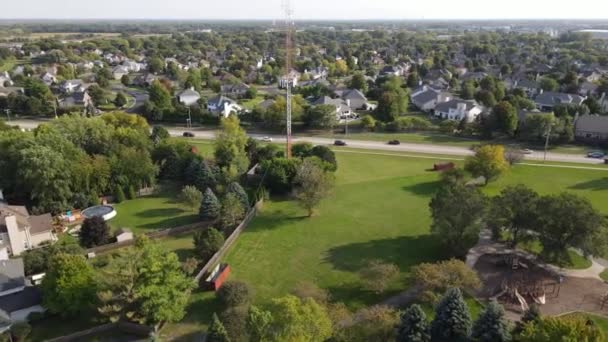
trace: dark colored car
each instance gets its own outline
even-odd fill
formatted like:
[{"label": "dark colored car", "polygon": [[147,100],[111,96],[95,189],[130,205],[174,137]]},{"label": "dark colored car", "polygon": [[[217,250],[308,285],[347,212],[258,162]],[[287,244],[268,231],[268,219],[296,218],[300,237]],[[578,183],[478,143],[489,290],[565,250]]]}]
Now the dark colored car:
[{"label": "dark colored car", "polygon": [[592,158],[600,159],[605,157],[605,154],[603,152],[599,151],[592,151],[587,154],[587,157]]},{"label": "dark colored car", "polygon": [[335,140],[334,143],[335,146],[345,146],[347,145],[346,142],[345,142],[341,140]]},{"label": "dark colored car", "polygon": [[193,137],[195,136],[194,133],[190,132],[184,132],[183,135],[183,137]]},{"label": "dark colored car", "polygon": [[400,145],[400,141],[398,140],[391,140],[387,143],[390,145]]}]

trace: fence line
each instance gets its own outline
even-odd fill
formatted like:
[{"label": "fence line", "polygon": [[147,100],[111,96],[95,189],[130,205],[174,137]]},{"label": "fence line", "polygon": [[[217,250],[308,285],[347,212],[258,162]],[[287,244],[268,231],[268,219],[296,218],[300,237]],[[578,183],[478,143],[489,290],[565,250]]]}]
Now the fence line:
[{"label": "fence line", "polygon": [[109,323],[98,326],[88,329],[77,332],[72,334],[63,336],[48,340],[46,342],[58,342],[81,341],[85,339],[83,338],[92,337],[88,335],[90,335],[103,333],[111,331],[115,329],[121,332],[135,335],[139,335],[143,337],[149,336],[152,331],[152,328],[142,325],[126,322],[117,322],[115,323]]},{"label": "fence line", "polygon": [[243,220],[225,241],[223,245],[218,252],[216,252],[206,264],[202,268],[195,277],[195,280],[198,284],[204,276],[209,270],[213,266],[218,263],[238,238],[244,229],[246,229],[251,220],[256,216],[258,210],[257,208],[262,205],[264,200],[260,199],[249,211]]}]

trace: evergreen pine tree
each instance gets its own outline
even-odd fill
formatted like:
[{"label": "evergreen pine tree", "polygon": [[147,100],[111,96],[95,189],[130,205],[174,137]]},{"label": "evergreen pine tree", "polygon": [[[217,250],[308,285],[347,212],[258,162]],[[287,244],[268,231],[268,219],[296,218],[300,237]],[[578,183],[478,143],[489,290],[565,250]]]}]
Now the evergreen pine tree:
[{"label": "evergreen pine tree", "polygon": [[120,185],[116,185],[115,187],[114,196],[114,202],[116,203],[120,203],[124,201],[125,201],[125,195],[123,190],[121,186]]},{"label": "evergreen pine tree", "polygon": [[218,199],[211,189],[207,188],[204,193],[202,198],[201,205],[199,212],[199,215],[202,220],[216,220],[219,216],[221,207]]},{"label": "evergreen pine tree", "polygon": [[397,333],[397,342],[426,342],[430,341],[429,326],[425,314],[419,305],[415,304],[409,307],[406,311],[402,313],[400,322]]},{"label": "evergreen pine tree", "polygon": [[237,182],[233,182],[229,184],[227,189],[227,193],[233,193],[239,200],[242,204],[245,211],[247,211],[249,207],[249,201],[248,196],[246,192],[241,185]]},{"label": "evergreen pine tree", "polygon": [[136,193],[135,189],[132,185],[127,188],[127,193],[126,195],[128,199],[135,199],[136,197]]},{"label": "evergreen pine tree", "polygon": [[211,325],[209,327],[206,340],[208,342],[229,342],[230,339],[226,330],[224,326],[215,313],[214,312]]},{"label": "evergreen pine tree", "polygon": [[526,323],[531,322],[535,322],[541,319],[541,314],[539,308],[536,304],[532,304],[525,312],[522,316],[521,320],[517,322],[513,331],[513,335],[517,335],[521,333]]},{"label": "evergreen pine tree", "polygon": [[461,291],[455,287],[447,290],[444,296],[436,308],[436,316],[431,325],[431,340],[434,342],[451,342],[466,341],[471,333],[471,327],[472,323],[468,308],[463,299]]},{"label": "evergreen pine tree", "polygon": [[504,309],[495,301],[491,301],[474,324],[472,336],[476,341],[483,342],[499,342],[512,341],[507,322],[504,317]]},{"label": "evergreen pine tree", "polygon": [[185,180],[188,185],[193,185],[197,187],[201,192],[208,188],[215,188],[216,182],[216,178],[214,173],[212,169],[206,161],[197,159],[193,159],[187,167],[185,171]]}]

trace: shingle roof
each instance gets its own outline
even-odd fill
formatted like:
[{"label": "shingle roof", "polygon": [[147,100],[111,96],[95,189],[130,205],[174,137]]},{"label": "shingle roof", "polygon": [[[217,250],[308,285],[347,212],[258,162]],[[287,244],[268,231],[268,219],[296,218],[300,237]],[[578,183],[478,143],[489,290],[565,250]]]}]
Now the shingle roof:
[{"label": "shingle roof", "polygon": [[0,292],[7,291],[16,288],[25,286],[24,264],[22,258],[15,258],[17,259],[3,260],[0,261]]},{"label": "shingle roof", "polygon": [[200,94],[197,92],[191,89],[185,89],[177,94],[177,96],[181,97],[186,96],[192,96],[199,97],[200,99]]},{"label": "shingle roof", "polygon": [[575,124],[577,131],[591,132],[602,133],[608,133],[608,116],[589,115],[585,115],[578,118]]},{"label": "shingle roof", "polygon": [[42,300],[42,296],[39,290],[35,287],[29,287],[24,288],[24,290],[10,295],[0,297],[0,309],[10,314],[11,313],[20,310],[26,309],[41,304]]},{"label": "shingle roof", "polygon": [[435,110],[441,112],[448,112],[450,108],[451,109],[456,109],[458,105],[458,104],[462,103],[466,104],[466,111],[470,110],[479,105],[473,100],[467,100],[455,99],[449,101],[437,104]]},{"label": "shingle roof", "polygon": [[433,90],[430,89],[428,90],[418,94],[417,95],[412,97],[412,102],[422,104],[424,104],[436,99],[438,98],[439,93]]}]

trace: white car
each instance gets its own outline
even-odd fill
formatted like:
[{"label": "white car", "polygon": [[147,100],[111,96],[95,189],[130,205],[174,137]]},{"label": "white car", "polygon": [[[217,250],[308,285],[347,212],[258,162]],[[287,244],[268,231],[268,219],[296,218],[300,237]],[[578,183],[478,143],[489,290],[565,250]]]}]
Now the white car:
[{"label": "white car", "polygon": [[271,137],[267,136],[263,137],[260,140],[264,142],[271,142],[274,140]]},{"label": "white car", "polygon": [[520,151],[524,154],[530,154],[534,153],[534,151],[530,149],[523,149]]}]

